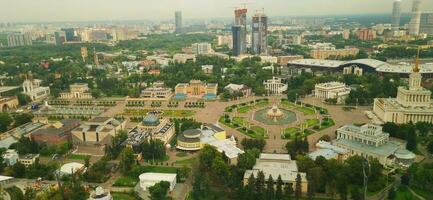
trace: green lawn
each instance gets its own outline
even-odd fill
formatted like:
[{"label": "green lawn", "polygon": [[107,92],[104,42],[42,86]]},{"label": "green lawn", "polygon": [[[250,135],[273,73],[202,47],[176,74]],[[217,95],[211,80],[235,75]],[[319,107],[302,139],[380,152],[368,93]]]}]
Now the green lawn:
[{"label": "green lawn", "polygon": [[433,199],[432,194],[431,192],[424,190],[416,188],[411,187],[412,190],[417,194],[427,199],[427,200],[431,200]]},{"label": "green lawn", "polygon": [[282,101],[282,105],[289,108],[294,109],[300,112],[301,112],[306,115],[310,115],[315,114],[315,109],[307,107],[303,107],[294,103],[287,101]]},{"label": "green lawn", "polygon": [[397,189],[396,194],[396,200],[420,200],[420,199],[413,195],[412,194],[406,186],[401,186]]},{"label": "green lawn", "polygon": [[317,130],[323,130],[330,127],[334,126],[335,124],[334,120],[330,118],[327,119],[322,121],[321,127]]},{"label": "green lawn", "polygon": [[247,126],[248,124],[248,122],[242,118],[240,117],[234,117],[233,119],[233,123],[236,123],[242,126]]},{"label": "green lawn", "polygon": [[12,200],[19,199],[24,199],[24,196],[22,191],[17,186],[13,186],[9,188],[6,188],[5,190],[10,196]]},{"label": "green lawn", "polygon": [[247,130],[243,130],[242,128],[238,128],[237,130],[242,133],[252,138],[257,139],[264,139],[268,137],[265,137],[265,135],[258,133],[253,130],[251,130],[255,132],[253,133],[249,132],[247,128]]},{"label": "green lawn", "polygon": [[157,166],[146,166],[145,169],[146,172],[163,173],[176,173],[178,168],[174,167]]},{"label": "green lawn", "polygon": [[308,119],[306,120],[307,126],[307,127],[311,127],[315,125],[319,124],[319,120],[317,119]]},{"label": "green lawn", "polygon": [[185,157],[189,155],[185,152],[179,152],[175,154],[177,155],[175,156],[180,157]]},{"label": "green lawn", "polygon": [[113,186],[120,187],[135,187],[135,186],[138,182],[138,177],[136,178],[134,178],[126,176],[122,176],[115,180],[115,181],[113,185]]},{"label": "green lawn", "polygon": [[294,138],[295,134],[300,132],[300,129],[296,127],[288,127],[290,128],[286,128],[284,132],[284,139],[289,139]]},{"label": "green lawn", "polygon": [[88,155],[84,155],[72,154],[68,156],[68,159],[75,160],[85,160],[88,156],[90,159],[90,156]]},{"label": "green lawn", "polygon": [[252,130],[256,132],[256,134],[264,136],[266,131],[266,129],[258,126],[251,126],[251,130]]},{"label": "green lawn", "polygon": [[197,158],[189,158],[191,159],[187,159],[176,161],[175,164],[182,165],[190,165],[196,162],[197,160]]},{"label": "green lawn", "polygon": [[121,193],[115,192],[111,192],[111,194],[113,198],[113,200],[136,200],[136,198],[132,195],[128,193]]},{"label": "green lawn", "polygon": [[252,109],[256,109],[264,107],[270,104],[269,103],[268,101],[259,101],[261,102],[257,102],[254,106],[254,104],[248,104],[244,106],[240,106],[240,104],[237,109],[237,112],[242,113],[246,113],[252,110]]},{"label": "green lawn", "polygon": [[175,118],[184,118],[193,117],[195,113],[195,111],[189,110],[165,110],[163,111],[163,115],[164,117]]}]

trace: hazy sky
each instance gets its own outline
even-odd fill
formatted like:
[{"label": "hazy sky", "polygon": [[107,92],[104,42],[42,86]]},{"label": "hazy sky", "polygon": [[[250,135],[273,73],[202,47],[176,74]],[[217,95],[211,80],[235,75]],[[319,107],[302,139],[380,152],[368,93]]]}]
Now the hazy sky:
[{"label": "hazy sky", "polygon": [[[264,8],[266,13],[270,16],[326,15],[387,13],[391,12],[393,0],[0,0],[0,22],[44,21],[74,21],[97,20],[129,20],[152,19],[168,19],[173,18],[174,10],[182,10],[184,18],[202,18],[231,17],[233,14],[233,8],[246,2],[249,10],[249,15],[258,9]],[[402,12],[409,12],[411,7],[412,0],[402,0]],[[428,10],[433,11],[433,0],[423,0],[423,10]]]}]

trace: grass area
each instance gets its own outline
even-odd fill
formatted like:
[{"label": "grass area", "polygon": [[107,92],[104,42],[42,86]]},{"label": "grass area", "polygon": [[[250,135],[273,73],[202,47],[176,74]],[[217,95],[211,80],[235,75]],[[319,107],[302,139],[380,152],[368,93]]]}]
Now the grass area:
[{"label": "grass area", "polygon": [[305,121],[307,125],[307,127],[311,127],[315,125],[319,124],[319,120],[317,119],[308,119]]},{"label": "grass area", "polygon": [[185,152],[179,152],[175,154],[177,155],[175,156],[180,157],[185,157],[189,155]]},{"label": "grass area", "polygon": [[420,199],[413,195],[406,186],[400,186],[396,191],[396,199],[394,200],[420,200]]},{"label": "grass area", "polygon": [[432,193],[428,191],[417,188],[411,187],[412,190],[417,194],[423,197],[428,200],[433,200]]},{"label": "grass area", "polygon": [[189,158],[191,159],[187,159],[176,161],[175,164],[182,165],[190,165],[196,162],[197,160],[197,158]]},{"label": "grass area", "polygon": [[[190,110],[163,110],[162,116],[170,118],[186,118],[194,116],[195,112],[196,111]],[[126,109],[124,113],[125,115],[134,116],[145,116],[152,110],[145,110],[147,109],[142,110],[136,109],[138,110],[132,109]]]},{"label": "grass area", "polygon": [[242,113],[246,113],[254,109],[262,108],[268,106],[269,104],[269,102],[267,101],[261,101],[257,102],[254,106],[254,104],[248,104],[244,106],[238,106],[237,111],[237,112]]},{"label": "grass area", "polygon": [[255,134],[262,135],[264,136],[266,131],[266,129],[258,126],[251,126],[251,130],[253,130],[255,132],[257,133]]},{"label": "grass area", "polygon": [[118,178],[117,178],[114,183],[113,186],[120,187],[135,187],[135,186],[138,182],[138,178],[134,178],[126,176],[122,176]]},{"label": "grass area", "polygon": [[131,194],[127,193],[121,193],[115,192],[111,192],[111,194],[113,198],[113,200],[136,200],[137,198]]},{"label": "grass area", "polygon": [[246,126],[250,123],[249,122],[240,117],[233,117],[233,123],[234,123],[238,124],[242,126]]},{"label": "grass area", "polygon": [[301,112],[306,115],[312,115],[316,113],[315,109],[307,107],[304,107],[288,101],[282,101],[282,105],[288,108],[294,109],[300,112]]},{"label": "grass area", "polygon": [[22,191],[18,187],[14,186],[13,186],[9,188],[6,188],[5,190],[10,196],[12,200],[19,199],[24,199],[24,195]]},{"label": "grass area", "polygon": [[316,130],[323,130],[330,127],[334,126],[335,124],[334,120],[330,118],[327,118],[323,120],[321,126]]},{"label": "grass area", "polygon": [[245,128],[246,129],[242,128],[238,128],[237,130],[242,133],[252,138],[257,139],[264,139],[268,138],[264,136],[266,135],[258,133],[253,130],[249,130]]},{"label": "grass area", "polygon": [[184,118],[193,117],[195,113],[195,111],[189,110],[165,110],[163,111],[163,115],[164,117],[173,118]]},{"label": "grass area", "polygon": [[68,156],[68,159],[75,160],[85,160],[87,158],[91,158],[89,157],[91,156],[87,155],[72,154]]},{"label": "grass area", "polygon": [[163,173],[176,173],[178,168],[174,167],[155,166],[146,166],[145,169],[146,172]]},{"label": "grass area", "polygon": [[158,162],[157,163],[168,161],[170,159],[168,155],[165,155],[164,158],[160,159],[150,160],[145,160],[148,162],[152,162],[150,161],[154,162]]}]

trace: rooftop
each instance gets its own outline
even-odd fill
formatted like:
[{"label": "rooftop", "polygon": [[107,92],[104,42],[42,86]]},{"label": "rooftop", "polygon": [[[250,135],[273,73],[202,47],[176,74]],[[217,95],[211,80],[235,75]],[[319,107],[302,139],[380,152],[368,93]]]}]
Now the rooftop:
[{"label": "rooftop", "polygon": [[176,174],[166,173],[144,173],[139,176],[140,181],[141,180],[154,181],[167,181],[171,182],[172,180],[176,179]]},{"label": "rooftop", "polygon": [[353,149],[364,152],[369,152],[369,153],[387,157],[391,155],[399,149],[403,144],[397,141],[393,140],[391,140],[386,143],[382,145],[377,147],[372,145],[369,145],[355,141],[344,139],[338,139],[333,142],[333,143],[339,146],[349,147],[347,148]]}]

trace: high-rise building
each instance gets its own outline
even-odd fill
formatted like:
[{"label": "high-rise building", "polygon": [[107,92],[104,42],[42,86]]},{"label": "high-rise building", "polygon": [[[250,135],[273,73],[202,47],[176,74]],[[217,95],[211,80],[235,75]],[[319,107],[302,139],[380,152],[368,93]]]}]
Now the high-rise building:
[{"label": "high-rise building", "polygon": [[400,26],[401,10],[401,0],[395,0],[393,4],[392,21],[392,30],[398,30]]},{"label": "high-rise building", "polygon": [[194,54],[199,55],[212,53],[214,52],[210,43],[195,43],[191,45],[192,51]]},{"label": "high-rise building", "polygon": [[81,47],[81,55],[84,63],[86,63],[88,56],[88,51],[87,47]]},{"label": "high-rise building", "polygon": [[241,48],[241,47],[242,27],[238,25],[236,25],[232,27],[233,48],[232,51],[233,56],[238,56],[242,53]]},{"label": "high-rise building", "polygon": [[372,40],[376,39],[376,31],[369,29],[360,29],[362,30],[358,30],[357,35],[359,40]]},{"label": "high-rise building", "polygon": [[258,13],[253,16],[252,33],[252,50],[254,54],[267,54],[267,45],[268,41],[267,37],[268,21],[268,17],[263,13]]},{"label": "high-rise building", "polygon": [[180,11],[176,11],[175,14],[175,32],[179,34],[182,33],[182,12]]},{"label": "high-rise building", "polygon": [[428,35],[433,35],[433,12],[424,12],[421,14],[420,25],[420,33],[424,33]]},{"label": "high-rise building", "polygon": [[27,46],[32,45],[32,41],[31,36],[29,33],[12,33],[7,35],[8,46],[10,47]]},{"label": "high-rise building", "polygon": [[67,41],[66,37],[66,33],[63,31],[57,31],[54,33],[55,39],[55,44],[58,45],[63,45],[63,43]]},{"label": "high-rise building", "polygon": [[421,0],[413,0],[412,11],[411,15],[411,19],[409,23],[409,34],[412,35],[419,35],[420,24],[421,12]]},{"label": "high-rise building", "polygon": [[74,41],[75,39],[75,29],[73,28],[62,28],[61,31],[63,31],[65,33],[66,41],[71,42],[69,41]]},{"label": "high-rise building", "polygon": [[246,52],[247,48],[246,46],[247,22],[247,16],[246,18],[247,13],[247,9],[246,8],[242,8],[240,9],[236,9],[235,12],[235,25],[237,26],[241,26],[241,34],[239,39],[240,43],[240,47],[239,47],[241,54]]}]

